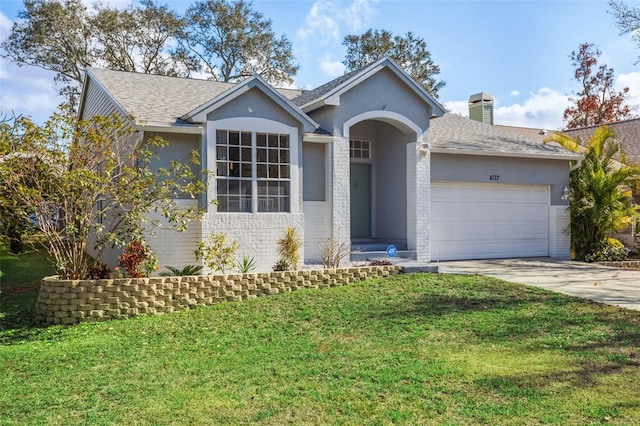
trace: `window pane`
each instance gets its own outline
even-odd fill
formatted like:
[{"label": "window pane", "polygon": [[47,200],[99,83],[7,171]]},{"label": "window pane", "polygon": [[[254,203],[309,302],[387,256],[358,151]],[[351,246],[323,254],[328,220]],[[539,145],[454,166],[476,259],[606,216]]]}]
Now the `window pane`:
[{"label": "window pane", "polygon": [[269,133],[268,138],[269,147],[278,147],[278,135],[270,134]]},{"label": "window pane", "polygon": [[280,190],[279,192],[281,196],[289,196],[289,192],[290,184],[289,182],[279,182]]},{"label": "window pane", "polygon": [[252,167],[251,163],[242,163],[241,166],[241,176],[244,177],[248,177],[248,178],[252,177],[252,173],[251,169]]},{"label": "window pane", "polygon": [[216,175],[219,176],[227,176],[228,174],[227,163],[225,162],[217,162],[216,171]]},{"label": "window pane", "polygon": [[252,191],[251,190],[252,185],[251,181],[242,181],[241,184],[241,193],[246,196],[251,196]]},{"label": "window pane", "polygon": [[218,179],[216,183],[217,183],[217,194],[220,195],[225,195],[228,193],[227,188],[227,182],[226,180]]},{"label": "window pane", "polygon": [[265,164],[258,164],[257,167],[257,177],[260,178],[267,178],[267,165]]},{"label": "window pane", "polygon": [[239,177],[240,171],[240,169],[237,163],[229,163],[229,171],[228,175],[232,177]]},{"label": "window pane", "polygon": [[263,196],[267,194],[267,182],[262,181],[257,183],[257,187],[258,193],[259,196]]},{"label": "window pane", "polygon": [[228,210],[226,211],[233,212],[240,212],[241,210],[240,197],[238,196],[229,196],[228,199]]},{"label": "window pane", "polygon": [[280,168],[280,177],[283,178],[289,178],[289,166],[287,165],[281,165]]},{"label": "window pane", "polygon": [[228,212],[228,206],[227,197],[225,196],[218,196],[216,200],[217,200],[217,211],[220,212]]},{"label": "window pane", "polygon": [[279,177],[279,173],[278,166],[276,165],[269,165],[269,178],[274,178],[274,179]]},{"label": "window pane", "polygon": [[227,146],[218,146],[216,147],[216,151],[217,159],[220,160],[226,160],[227,158]]},{"label": "window pane", "polygon": [[357,140],[353,140],[351,144],[354,149],[360,149],[361,147],[361,141]]},{"label": "window pane", "polygon": [[233,179],[235,180],[228,180],[228,193],[231,195],[239,195],[240,193],[240,182],[241,181]]},{"label": "window pane", "polygon": [[243,132],[241,135],[241,144],[244,146],[251,146],[251,133]]},{"label": "window pane", "polygon": [[260,148],[258,148],[257,151],[257,161],[260,162],[266,162],[267,160],[267,156],[266,149]]},{"label": "window pane", "polygon": [[278,153],[277,149],[269,149],[269,153],[268,154],[270,163],[277,163],[278,161]]},{"label": "window pane", "polygon": [[217,130],[216,133],[216,143],[219,144],[227,144],[227,131],[225,130]]},{"label": "window pane", "polygon": [[232,145],[239,145],[239,140],[240,136],[239,132],[229,132],[229,144]]},{"label": "window pane", "polygon": [[235,147],[230,147],[229,150],[229,160],[232,161],[240,161],[240,152],[239,148]]},{"label": "window pane", "polygon": [[256,136],[256,140],[257,146],[261,146],[266,147],[267,143],[266,142],[266,134],[264,134],[258,133]]},{"label": "window pane", "polygon": [[243,162],[251,162],[251,148],[242,148],[241,152],[242,156],[242,158],[241,158]]},{"label": "window pane", "polygon": [[289,148],[289,136],[287,135],[280,135],[280,147],[283,148]]},{"label": "window pane", "polygon": [[288,164],[289,162],[289,151],[287,150],[280,150],[280,163],[284,163]]}]

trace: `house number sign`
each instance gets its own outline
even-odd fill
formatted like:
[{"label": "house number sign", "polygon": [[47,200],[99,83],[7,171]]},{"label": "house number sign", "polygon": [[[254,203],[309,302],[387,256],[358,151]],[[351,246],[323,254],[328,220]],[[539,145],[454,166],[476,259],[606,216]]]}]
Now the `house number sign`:
[{"label": "house number sign", "polygon": [[498,175],[490,175],[489,178],[490,181],[499,181],[500,176]]}]

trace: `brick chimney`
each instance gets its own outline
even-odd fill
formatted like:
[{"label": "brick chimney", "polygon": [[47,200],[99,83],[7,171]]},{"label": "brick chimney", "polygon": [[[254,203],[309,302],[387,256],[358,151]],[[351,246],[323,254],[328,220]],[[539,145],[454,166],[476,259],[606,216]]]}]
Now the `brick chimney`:
[{"label": "brick chimney", "polygon": [[470,119],[488,124],[493,125],[493,110],[494,100],[491,94],[486,92],[482,92],[470,96],[469,101],[469,115]]}]

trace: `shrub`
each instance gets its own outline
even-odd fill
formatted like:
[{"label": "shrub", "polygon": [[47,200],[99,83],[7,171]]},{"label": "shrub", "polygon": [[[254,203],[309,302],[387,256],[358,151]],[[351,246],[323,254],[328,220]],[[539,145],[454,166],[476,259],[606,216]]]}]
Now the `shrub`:
[{"label": "shrub", "polygon": [[215,271],[220,271],[225,274],[226,269],[234,265],[235,254],[238,248],[237,242],[233,241],[230,245],[226,245],[226,233],[211,233],[207,238],[207,242],[201,240],[195,252],[196,259],[198,260],[202,259],[208,268]]},{"label": "shrub", "polygon": [[280,259],[286,262],[292,270],[297,270],[300,259],[300,252],[303,242],[298,238],[296,229],[293,227],[286,227],[284,234],[278,241]]},{"label": "shrub", "polygon": [[105,263],[97,261],[88,269],[87,275],[88,279],[94,280],[97,279],[104,279],[108,278],[109,269]]},{"label": "shrub", "polygon": [[272,266],[273,271],[286,271],[291,269],[289,264],[286,260],[281,258],[275,263],[273,267]]},{"label": "shrub", "polygon": [[119,257],[119,266],[126,268],[127,277],[136,278],[148,277],[151,273],[158,269],[157,264],[157,259],[146,245],[141,241],[137,240],[133,240],[126,245],[122,253]]},{"label": "shrub", "polygon": [[203,268],[203,266],[199,265],[187,265],[180,269],[170,266],[166,266],[167,272],[162,272],[159,276],[188,276],[199,275]]},{"label": "shrub", "polygon": [[349,245],[343,241],[341,241],[334,237],[330,237],[325,242],[320,244],[323,266],[327,268],[335,268],[339,267],[340,263],[349,253]]},{"label": "shrub", "polygon": [[248,273],[255,269],[256,265],[255,259],[253,256],[243,255],[243,256],[242,260],[237,262],[236,266],[239,272],[242,273]]},{"label": "shrub", "polygon": [[596,244],[594,250],[585,256],[585,261],[589,262],[623,261],[627,259],[630,251],[619,241],[613,238],[609,238]]}]

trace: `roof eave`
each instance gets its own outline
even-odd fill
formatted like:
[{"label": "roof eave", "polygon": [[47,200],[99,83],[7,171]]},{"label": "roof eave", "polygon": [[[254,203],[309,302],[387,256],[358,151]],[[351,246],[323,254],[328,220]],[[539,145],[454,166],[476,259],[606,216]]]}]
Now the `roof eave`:
[{"label": "roof eave", "polygon": [[180,125],[160,123],[156,123],[136,122],[134,126],[137,130],[145,132],[160,132],[167,133],[190,134],[202,134],[203,130],[203,126],[199,125]]},{"label": "roof eave", "polygon": [[123,116],[127,118],[132,119],[132,115],[125,109],[111,93],[100,81],[91,71],[88,67],[85,70],[85,81],[83,86],[83,90],[81,100],[82,100],[78,116],[82,118],[82,114],[84,105],[84,96],[86,96],[86,89],[89,83],[89,77],[93,80],[116,107]]}]

